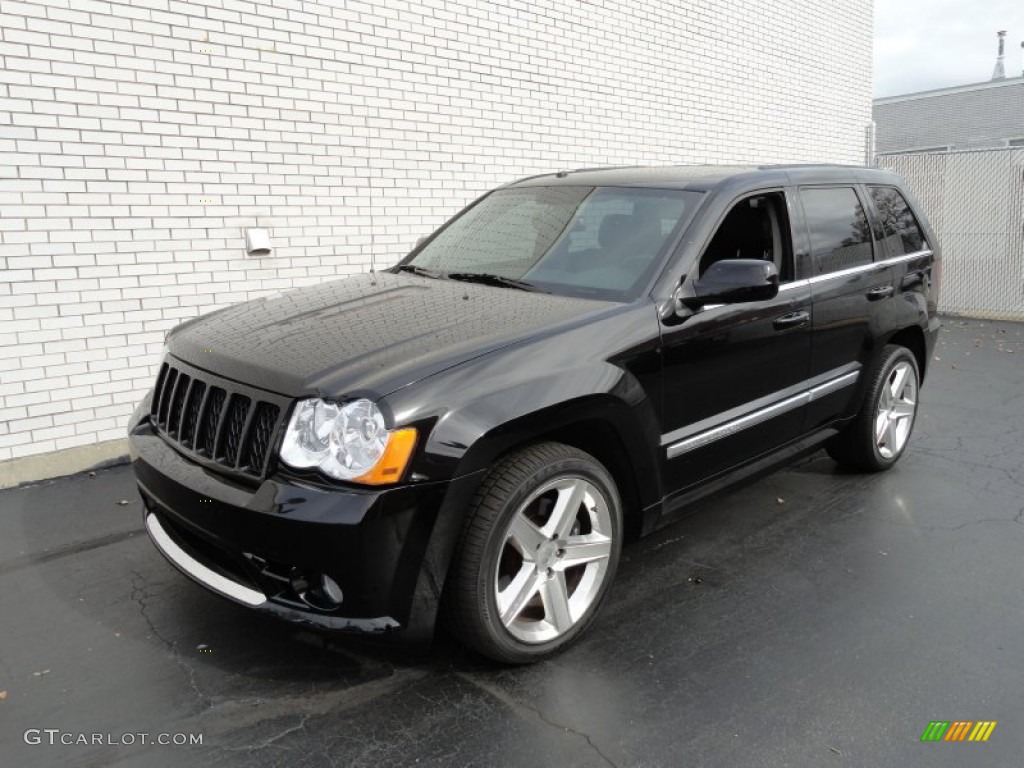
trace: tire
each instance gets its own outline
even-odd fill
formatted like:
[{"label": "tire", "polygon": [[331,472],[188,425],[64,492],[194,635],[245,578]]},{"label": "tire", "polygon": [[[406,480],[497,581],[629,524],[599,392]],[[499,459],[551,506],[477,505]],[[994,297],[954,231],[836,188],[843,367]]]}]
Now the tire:
[{"label": "tire", "polygon": [[920,385],[919,369],[915,356],[905,346],[887,345],[872,373],[860,408],[854,419],[825,445],[830,456],[841,465],[861,471],[872,472],[884,471],[893,466],[906,449],[916,418]]},{"label": "tire", "polygon": [[448,630],[461,642],[487,657],[503,663],[529,663],[550,656],[573,642],[592,620],[614,576],[621,550],[622,514],[621,502],[611,474],[594,458],[581,450],[560,443],[546,442],[527,447],[504,458],[487,475],[474,499],[445,590],[444,617]]}]

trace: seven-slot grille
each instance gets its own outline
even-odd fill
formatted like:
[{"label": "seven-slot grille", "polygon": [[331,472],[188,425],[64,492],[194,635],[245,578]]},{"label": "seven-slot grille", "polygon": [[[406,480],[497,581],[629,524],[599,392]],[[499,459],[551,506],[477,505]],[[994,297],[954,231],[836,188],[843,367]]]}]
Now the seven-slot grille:
[{"label": "seven-slot grille", "polygon": [[250,475],[262,476],[266,470],[273,438],[282,415],[280,404],[257,399],[235,389],[229,381],[218,382],[201,371],[190,370],[164,362],[161,366],[153,396],[150,421],[164,437],[186,453]]}]

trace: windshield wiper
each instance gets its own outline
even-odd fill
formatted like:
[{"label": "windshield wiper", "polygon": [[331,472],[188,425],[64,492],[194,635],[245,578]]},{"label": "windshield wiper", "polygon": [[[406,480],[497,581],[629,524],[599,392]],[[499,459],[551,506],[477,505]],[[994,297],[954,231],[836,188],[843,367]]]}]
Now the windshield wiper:
[{"label": "windshield wiper", "polygon": [[397,270],[400,271],[409,272],[414,274],[430,278],[437,279],[444,277],[443,273],[412,264],[405,264],[397,266]]},{"label": "windshield wiper", "polygon": [[528,282],[500,275],[489,273],[453,272],[445,276],[450,279],[496,286],[513,288],[527,291],[548,293],[548,292]]}]

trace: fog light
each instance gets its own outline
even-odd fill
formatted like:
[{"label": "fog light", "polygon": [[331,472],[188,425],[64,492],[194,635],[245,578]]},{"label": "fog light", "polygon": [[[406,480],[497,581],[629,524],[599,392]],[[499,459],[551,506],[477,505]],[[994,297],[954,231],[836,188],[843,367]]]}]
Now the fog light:
[{"label": "fog light", "polygon": [[342,604],[344,598],[342,590],[338,584],[330,577],[325,574],[321,576],[321,588],[324,595],[328,600],[336,605]]},{"label": "fog light", "polygon": [[343,591],[336,581],[325,574],[319,574],[315,572],[306,572],[294,567],[289,574],[289,586],[296,597],[309,606],[317,610],[330,611],[338,607],[343,601]]}]

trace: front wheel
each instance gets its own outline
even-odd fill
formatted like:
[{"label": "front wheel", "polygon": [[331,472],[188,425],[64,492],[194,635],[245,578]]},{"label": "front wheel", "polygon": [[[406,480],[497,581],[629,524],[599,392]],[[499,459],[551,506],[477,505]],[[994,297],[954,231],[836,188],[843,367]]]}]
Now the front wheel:
[{"label": "front wheel", "polygon": [[533,662],[556,652],[574,640],[591,621],[613,577],[621,548],[622,510],[615,484],[606,469],[595,458],[573,447],[556,443],[541,443],[507,456],[488,475],[475,499],[446,590],[446,615],[448,627],[457,638],[489,658],[508,663]]},{"label": "front wheel", "polygon": [[916,419],[920,381],[916,358],[907,348],[895,345],[886,345],[870,381],[860,410],[854,420],[826,444],[826,451],[840,464],[864,471],[880,471],[890,468],[904,452]]}]

